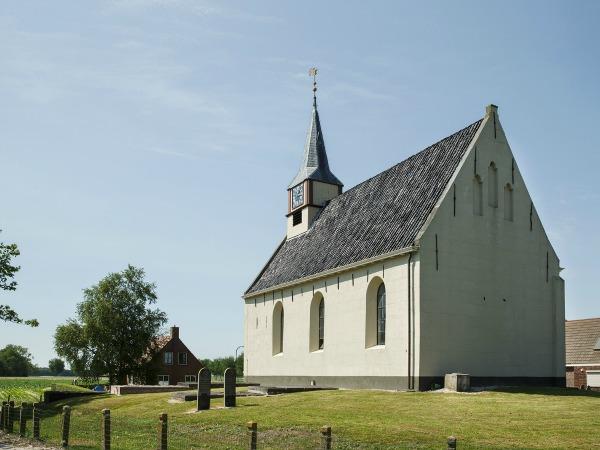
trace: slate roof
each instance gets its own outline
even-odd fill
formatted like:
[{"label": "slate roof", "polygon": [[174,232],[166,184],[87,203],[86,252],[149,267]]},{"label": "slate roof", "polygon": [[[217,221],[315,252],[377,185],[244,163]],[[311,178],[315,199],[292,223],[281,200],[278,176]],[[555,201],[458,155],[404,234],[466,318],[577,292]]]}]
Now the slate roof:
[{"label": "slate roof", "polygon": [[306,233],[282,242],[262,271],[245,293],[247,295],[285,283],[398,250],[411,246],[457,167],[483,120],[474,123],[373,177],[361,183],[330,201],[324,208]]},{"label": "slate roof", "polygon": [[590,318],[592,319],[570,320],[565,322],[566,354],[566,364],[589,364],[600,365],[600,349],[595,350],[600,338],[600,318]]},{"label": "slate roof", "polygon": [[330,170],[327,157],[324,140],[315,98],[313,104],[312,116],[307,135],[302,163],[298,172],[291,182],[289,188],[293,187],[307,179],[314,180],[336,185],[343,186],[343,184]]}]

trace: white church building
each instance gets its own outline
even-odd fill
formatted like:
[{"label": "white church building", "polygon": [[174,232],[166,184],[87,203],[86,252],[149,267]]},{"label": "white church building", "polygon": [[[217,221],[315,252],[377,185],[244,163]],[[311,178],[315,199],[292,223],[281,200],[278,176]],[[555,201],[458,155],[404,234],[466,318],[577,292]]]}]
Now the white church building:
[{"label": "white church building", "polygon": [[487,106],[484,117],[344,192],[342,183],[330,170],[315,97],[301,168],[288,187],[287,235],[244,294],[245,322],[245,375],[248,381],[270,386],[306,386],[427,390],[443,381],[444,374],[455,372],[471,374],[471,385],[522,384],[565,385],[564,283],[558,258],[546,234],[509,145],[494,105]]}]

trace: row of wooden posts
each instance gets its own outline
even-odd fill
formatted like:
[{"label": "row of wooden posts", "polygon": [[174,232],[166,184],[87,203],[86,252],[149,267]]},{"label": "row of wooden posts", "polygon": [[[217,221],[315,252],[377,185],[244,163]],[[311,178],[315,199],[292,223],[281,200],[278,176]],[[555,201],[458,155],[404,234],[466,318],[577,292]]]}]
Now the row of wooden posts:
[{"label": "row of wooden posts", "polygon": [[25,437],[27,420],[31,418],[33,425],[33,435],[35,439],[40,439],[40,421],[41,409],[39,403],[32,403],[22,402],[20,406],[16,406],[14,401],[3,401],[0,408],[0,429],[8,433],[14,433],[14,423],[17,419],[19,423],[19,435]]},{"label": "row of wooden posts", "polygon": [[[40,423],[41,409],[39,403],[22,403],[20,407],[16,407],[13,401],[4,401],[0,410],[0,429],[10,433],[14,433],[14,424],[17,408],[19,412],[19,436],[25,436],[27,419],[32,416],[33,428],[33,436],[34,440],[40,440]],[[111,415],[109,409],[102,409],[102,450],[111,450]],[[62,447],[66,449],[69,445],[71,406],[65,405],[62,410],[62,417],[60,434]],[[158,450],[168,450],[168,416],[166,412],[159,415]],[[252,421],[247,423],[247,449],[252,450],[258,449],[258,427],[257,422]],[[332,449],[332,430],[330,426],[323,426],[320,430],[320,449],[327,450]],[[455,437],[449,437],[447,449],[452,450],[456,449],[457,441]]]}]

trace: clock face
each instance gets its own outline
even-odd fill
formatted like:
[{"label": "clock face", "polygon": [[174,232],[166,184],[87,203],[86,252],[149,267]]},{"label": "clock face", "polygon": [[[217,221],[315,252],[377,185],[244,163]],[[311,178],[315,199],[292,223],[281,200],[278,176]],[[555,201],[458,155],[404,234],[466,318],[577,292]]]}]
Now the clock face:
[{"label": "clock face", "polygon": [[299,184],[292,189],[292,209],[294,209],[300,206],[304,203],[304,184]]}]

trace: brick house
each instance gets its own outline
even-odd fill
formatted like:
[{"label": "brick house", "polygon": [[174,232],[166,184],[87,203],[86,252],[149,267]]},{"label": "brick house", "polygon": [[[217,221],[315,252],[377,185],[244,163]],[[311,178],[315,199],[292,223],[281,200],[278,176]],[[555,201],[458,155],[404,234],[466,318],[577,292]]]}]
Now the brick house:
[{"label": "brick house", "polygon": [[591,319],[573,320],[567,320],[565,324],[566,344],[566,381],[567,387],[588,388],[596,390],[600,390],[600,318],[589,318]]},{"label": "brick house", "polygon": [[179,336],[179,327],[173,326],[170,330],[170,335],[162,336],[158,341],[159,352],[152,358],[156,368],[158,385],[176,385],[180,382],[196,383],[197,374],[203,366],[200,362],[182,341]]}]

